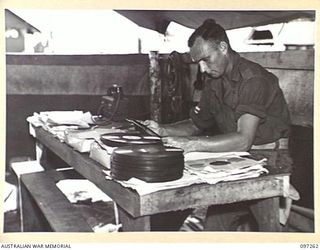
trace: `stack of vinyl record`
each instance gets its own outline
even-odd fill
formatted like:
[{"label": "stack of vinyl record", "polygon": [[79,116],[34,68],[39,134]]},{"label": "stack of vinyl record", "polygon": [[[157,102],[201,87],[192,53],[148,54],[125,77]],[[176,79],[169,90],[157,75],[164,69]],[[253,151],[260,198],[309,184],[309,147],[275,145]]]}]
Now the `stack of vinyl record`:
[{"label": "stack of vinyl record", "polygon": [[120,180],[127,180],[133,177],[149,182],[161,182],[172,181],[181,178],[183,174],[184,162],[183,150],[176,148],[172,148],[161,145],[133,145],[129,146],[120,147],[114,150],[111,157],[111,174],[113,178]]},{"label": "stack of vinyl record", "polygon": [[112,147],[118,147],[136,145],[162,145],[162,143],[161,138],[155,136],[147,135],[143,135],[137,131],[130,131],[132,132],[120,133],[110,133],[101,135],[100,140],[106,145]]}]

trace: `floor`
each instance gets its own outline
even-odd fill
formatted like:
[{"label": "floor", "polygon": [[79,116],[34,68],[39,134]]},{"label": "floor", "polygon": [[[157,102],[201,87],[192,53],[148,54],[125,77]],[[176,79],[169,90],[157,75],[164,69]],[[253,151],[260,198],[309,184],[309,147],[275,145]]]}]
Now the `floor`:
[{"label": "floor", "polygon": [[4,215],[4,232],[20,232],[20,215],[17,209],[13,211],[7,212]]}]

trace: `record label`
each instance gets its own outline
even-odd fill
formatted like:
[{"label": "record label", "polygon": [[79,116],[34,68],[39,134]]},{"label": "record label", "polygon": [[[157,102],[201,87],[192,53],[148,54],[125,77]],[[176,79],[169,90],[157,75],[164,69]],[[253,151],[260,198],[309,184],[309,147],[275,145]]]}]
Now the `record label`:
[{"label": "record label", "polygon": [[147,135],[134,134],[122,133],[111,133],[109,134],[103,134],[100,138],[100,139],[105,145],[113,147],[118,147],[134,145],[162,145],[162,143],[161,138],[155,136]]}]

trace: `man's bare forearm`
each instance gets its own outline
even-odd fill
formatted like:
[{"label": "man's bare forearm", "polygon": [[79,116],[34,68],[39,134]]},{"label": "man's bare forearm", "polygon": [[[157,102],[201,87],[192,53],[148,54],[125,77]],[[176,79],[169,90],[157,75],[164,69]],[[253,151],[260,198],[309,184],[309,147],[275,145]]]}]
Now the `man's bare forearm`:
[{"label": "man's bare forearm", "polygon": [[174,123],[163,125],[160,126],[164,130],[160,133],[164,136],[192,136],[199,135],[201,131],[195,126],[191,119],[186,119],[188,120],[185,120]]},{"label": "man's bare forearm", "polygon": [[236,132],[235,133],[223,134],[224,135],[208,136],[192,137],[190,138],[189,136],[189,140],[188,145],[191,151],[207,151],[216,152],[239,151],[246,151],[250,148],[248,148],[248,143],[245,137],[241,136],[242,135]]},{"label": "man's bare forearm", "polygon": [[184,149],[185,152],[201,151],[208,152],[217,152],[240,151],[247,151],[250,147],[246,138],[239,133],[235,132],[236,133],[231,133],[222,135],[210,136],[174,136],[164,137],[163,140],[166,145],[172,146]]}]

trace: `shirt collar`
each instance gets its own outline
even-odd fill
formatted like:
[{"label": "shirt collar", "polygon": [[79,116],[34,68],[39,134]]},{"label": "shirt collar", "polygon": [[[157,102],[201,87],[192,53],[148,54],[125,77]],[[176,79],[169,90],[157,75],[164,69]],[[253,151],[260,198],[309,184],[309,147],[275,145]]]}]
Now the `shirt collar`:
[{"label": "shirt collar", "polygon": [[225,77],[230,80],[235,81],[239,81],[241,76],[239,70],[240,59],[240,55],[237,52],[233,51],[230,53],[232,68],[230,72],[223,77]]}]

